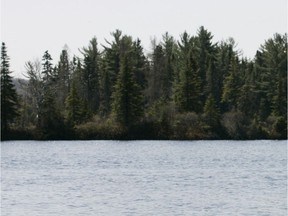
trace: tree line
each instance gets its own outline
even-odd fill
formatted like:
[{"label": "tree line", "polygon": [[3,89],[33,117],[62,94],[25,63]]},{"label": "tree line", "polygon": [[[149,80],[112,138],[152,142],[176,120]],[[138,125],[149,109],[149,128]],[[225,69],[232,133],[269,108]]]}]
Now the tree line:
[{"label": "tree line", "polygon": [[96,37],[92,38],[87,47],[80,48],[81,56],[70,56],[67,47],[62,50],[57,63],[53,65],[51,56],[48,51],[44,52],[42,60],[28,61],[25,65],[27,80],[21,80],[21,90],[17,93],[13,85],[6,45],[2,42],[1,56],[1,139],[269,139],[287,139],[287,34],[282,35],[277,33],[262,44],[253,59],[246,59],[237,49],[233,38],[213,44],[213,34],[202,26],[194,36],[185,31],[178,40],[168,33],[164,34],[161,41],[151,40],[152,52],[145,53],[139,39],[134,39],[118,30],[112,33],[113,41],[106,41],[100,52]]}]

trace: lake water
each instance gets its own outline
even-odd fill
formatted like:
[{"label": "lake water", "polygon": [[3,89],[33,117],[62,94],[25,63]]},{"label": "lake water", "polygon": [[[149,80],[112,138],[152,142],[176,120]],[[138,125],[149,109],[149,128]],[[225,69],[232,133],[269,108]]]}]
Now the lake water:
[{"label": "lake water", "polygon": [[78,216],[83,215],[87,216],[150,215],[160,216],[164,215],[229,216],[241,215],[262,216],[287,216],[287,141],[197,141],[193,142],[175,141],[64,141],[46,142],[26,141],[24,142],[1,142],[1,216],[8,216]]}]

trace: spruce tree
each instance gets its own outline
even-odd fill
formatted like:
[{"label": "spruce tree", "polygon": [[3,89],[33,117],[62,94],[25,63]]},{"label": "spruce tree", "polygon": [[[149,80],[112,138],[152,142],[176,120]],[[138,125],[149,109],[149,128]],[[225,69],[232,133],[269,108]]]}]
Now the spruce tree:
[{"label": "spruce tree", "polygon": [[234,56],[230,65],[230,69],[229,73],[226,77],[224,81],[223,93],[222,98],[222,103],[223,103],[227,106],[228,110],[237,109],[237,103],[241,86],[239,85],[239,81],[240,79],[238,75],[238,59],[235,57]]},{"label": "spruce tree", "polygon": [[219,106],[221,113],[222,113],[227,110],[224,110],[225,106],[221,106],[221,100],[223,93],[223,89],[225,77],[228,76],[232,59],[232,57],[236,55],[235,51],[233,50],[235,47],[235,42],[233,38],[230,38],[226,41],[221,41],[217,47],[216,60],[215,65],[217,72],[217,78],[215,83],[217,87],[217,91],[216,93],[214,92],[216,102]]},{"label": "spruce tree", "polygon": [[247,67],[245,73],[245,80],[240,90],[239,97],[237,101],[237,105],[238,109],[246,115],[252,118],[256,117],[257,114],[259,109],[260,101],[259,93],[257,90],[254,63],[250,62]]},{"label": "spruce tree", "polygon": [[163,36],[163,40],[162,44],[164,52],[164,63],[165,69],[163,77],[163,85],[164,99],[171,99],[173,90],[173,80],[175,75],[176,63],[176,57],[177,45],[173,37],[168,34],[168,32],[166,32]]},{"label": "spruce tree", "polygon": [[18,115],[18,103],[17,94],[12,80],[9,62],[9,58],[7,54],[6,46],[4,42],[2,42],[1,51],[1,130],[2,134],[1,136],[3,137],[8,134],[6,134],[9,128],[9,124],[13,122],[13,121]]},{"label": "spruce tree", "polygon": [[143,97],[140,86],[136,82],[133,76],[130,60],[128,56],[130,54],[126,54],[126,55],[122,57],[120,65],[120,70],[112,97],[112,112],[118,122],[119,122],[125,126],[130,126],[137,122],[143,113]]},{"label": "spruce tree", "polygon": [[148,63],[143,51],[143,47],[141,46],[141,42],[138,38],[137,40],[133,42],[133,53],[134,69],[133,73],[134,73],[135,80],[137,83],[141,88],[143,91],[147,86],[147,82],[146,78],[148,69]]},{"label": "spruce tree", "polygon": [[67,49],[63,49],[61,53],[59,62],[57,68],[57,74],[56,85],[57,91],[56,104],[59,109],[64,110],[65,100],[69,92],[70,84],[71,69],[71,65],[69,61],[69,58]]},{"label": "spruce tree", "polygon": [[157,101],[162,98],[164,98],[166,93],[165,92],[164,84],[165,80],[165,54],[162,45],[156,45],[155,49],[153,51],[151,63],[151,68],[150,73],[148,79],[149,86],[148,90],[148,94],[150,103],[153,103]]},{"label": "spruce tree", "polygon": [[47,87],[51,85],[54,80],[55,77],[52,61],[53,60],[47,49],[44,54],[42,58],[42,71],[43,83],[47,84],[44,86]]},{"label": "spruce tree", "polygon": [[262,50],[264,57],[264,61],[265,69],[267,74],[267,78],[269,78],[269,85],[266,90],[268,99],[271,99],[271,107],[273,114],[277,116],[281,116],[285,118],[287,117],[287,34],[283,35],[275,34],[273,38],[265,42],[264,46],[262,46]]},{"label": "spruce tree", "polygon": [[67,118],[66,118],[68,123],[72,125],[80,123],[83,118],[83,105],[81,100],[78,95],[75,83],[73,83],[69,94],[67,98],[66,99],[66,106]]},{"label": "spruce tree", "polygon": [[210,94],[207,99],[204,106],[204,115],[206,120],[210,127],[215,128],[220,125],[220,117],[219,110],[216,104],[216,102],[212,94]]},{"label": "spruce tree", "polygon": [[42,61],[42,80],[40,80],[42,86],[40,96],[39,106],[38,121],[37,125],[40,133],[41,133],[42,138],[47,139],[53,138],[53,139],[57,138],[62,137],[65,132],[65,128],[63,118],[59,112],[56,107],[56,101],[55,99],[57,94],[56,81],[56,72],[54,67],[53,69],[52,58],[48,51],[46,51],[43,56]]},{"label": "spruce tree", "polygon": [[208,97],[211,93],[215,98],[215,95],[218,95],[217,88],[217,79],[218,77],[216,76],[215,69],[213,62],[210,59],[209,64],[206,74],[206,80],[205,92]]},{"label": "spruce tree", "polygon": [[207,73],[209,69],[209,66],[213,73],[216,73],[215,68],[211,68],[214,64],[215,59],[216,57],[216,53],[215,44],[212,43],[213,36],[211,32],[209,32],[202,26],[201,26],[198,31],[196,39],[197,53],[197,59],[199,71],[198,71],[201,82],[200,85],[200,91],[202,92],[201,99],[201,103],[204,104],[205,100],[211,92],[209,92],[205,91],[207,87],[206,88],[207,82]]},{"label": "spruce tree", "polygon": [[100,79],[100,108],[99,106],[100,113],[103,117],[104,116],[110,112],[111,99],[111,95],[112,89],[111,80],[109,75],[109,71],[106,70],[106,65],[102,58],[101,74]]}]

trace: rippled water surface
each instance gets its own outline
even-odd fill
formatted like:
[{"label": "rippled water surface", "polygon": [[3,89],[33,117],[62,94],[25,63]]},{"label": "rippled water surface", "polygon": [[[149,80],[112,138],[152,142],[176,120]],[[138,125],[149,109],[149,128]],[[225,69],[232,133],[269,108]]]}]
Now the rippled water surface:
[{"label": "rippled water surface", "polygon": [[195,142],[161,141],[137,141],[133,142],[117,141],[78,141],[48,142],[27,141],[23,142],[1,142],[1,216],[38,216],[47,215],[51,216],[106,215],[116,216],[121,215],[178,215],[215,216],[219,215],[274,216],[287,216],[287,146],[286,141],[249,141],[245,142],[223,141],[199,141]]}]

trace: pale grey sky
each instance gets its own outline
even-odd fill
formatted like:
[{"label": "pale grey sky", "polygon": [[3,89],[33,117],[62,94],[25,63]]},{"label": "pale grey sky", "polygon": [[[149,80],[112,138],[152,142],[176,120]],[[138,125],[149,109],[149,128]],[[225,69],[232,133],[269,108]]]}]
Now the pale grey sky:
[{"label": "pale grey sky", "polygon": [[15,76],[19,77],[25,70],[24,65],[27,60],[41,59],[45,50],[49,50],[55,63],[58,61],[60,53],[66,43],[70,49],[72,54],[78,55],[78,48],[86,46],[92,37],[96,36],[100,44],[105,44],[104,39],[111,39],[110,33],[119,28],[126,34],[140,38],[145,49],[149,51],[150,47],[150,38],[155,36],[159,39],[167,31],[177,39],[185,30],[192,35],[196,34],[198,28],[202,25],[214,34],[214,41],[220,41],[229,37],[233,37],[245,56],[253,58],[256,51],[265,40],[271,37],[277,32],[282,34],[287,32],[287,0],[282,0],[1,0],[1,41],[6,43],[11,66]]}]

